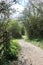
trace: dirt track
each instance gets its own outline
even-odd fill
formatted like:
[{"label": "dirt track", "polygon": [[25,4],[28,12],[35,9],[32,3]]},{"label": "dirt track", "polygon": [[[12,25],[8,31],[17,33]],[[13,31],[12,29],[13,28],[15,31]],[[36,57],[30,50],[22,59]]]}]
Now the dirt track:
[{"label": "dirt track", "polygon": [[43,65],[43,50],[42,50],[39,48],[29,43],[24,41],[25,40],[19,40],[19,45],[20,43],[22,50],[21,48],[21,52],[19,56],[19,61],[20,59],[21,64],[18,65]]}]

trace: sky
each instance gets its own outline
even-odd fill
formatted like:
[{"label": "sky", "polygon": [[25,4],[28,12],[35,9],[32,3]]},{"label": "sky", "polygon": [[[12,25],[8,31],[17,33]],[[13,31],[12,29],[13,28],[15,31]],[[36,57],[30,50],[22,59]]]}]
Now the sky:
[{"label": "sky", "polygon": [[[17,17],[21,15],[22,15],[22,13],[27,4],[29,0],[18,0],[19,3],[14,4],[14,1],[13,3],[13,5],[10,7],[14,10],[16,10],[16,12],[15,13],[11,13],[13,14],[9,17],[13,18]],[[8,2],[6,3],[11,2],[14,0],[3,0]],[[4,1],[2,0],[0,0],[0,1]],[[34,1],[35,0],[33,0],[33,1]],[[43,1],[43,0],[42,0],[42,1]]]},{"label": "sky", "polygon": [[[14,14],[13,12],[11,16],[9,17],[14,18],[21,16],[23,11],[27,4],[29,0],[16,0],[20,3],[16,3],[15,5],[14,2],[11,2],[14,0],[0,0],[1,1],[7,1],[7,4],[9,2],[13,3],[13,4],[11,7],[13,10],[17,10],[16,11]],[[34,1],[36,0],[32,0],[30,1]],[[37,0],[37,1],[38,1],[39,0]],[[42,1],[43,1],[43,0],[42,0]]]},{"label": "sky", "polygon": [[[16,17],[18,17],[22,15],[22,13],[25,7],[26,7],[27,3],[29,4],[29,0],[18,0],[19,1],[19,3],[17,3],[18,4],[12,5],[12,8],[16,10],[16,12],[15,13],[12,13],[11,17],[15,18],[14,17],[16,18]],[[31,1],[43,1],[43,0],[31,0]],[[10,0],[11,1],[11,0]],[[13,1],[13,0],[12,1]],[[13,15],[13,16],[12,16]]]},{"label": "sky", "polygon": [[[16,12],[15,13],[11,13],[13,14],[9,17],[13,18],[17,17],[21,15],[22,15],[22,13],[27,4],[28,0],[18,0],[19,3],[14,4],[14,1],[13,3],[13,5],[10,7],[14,10],[16,10]],[[11,2],[14,0],[0,0],[1,1],[7,1],[7,3]]]},{"label": "sky", "polygon": [[[21,15],[22,15],[22,13],[24,9],[27,4],[28,0],[17,0],[20,2],[14,5],[12,5],[12,8],[16,10],[16,12],[14,13],[12,13],[11,17],[14,17],[12,18],[16,17],[15,18],[17,17]],[[14,16],[12,16],[12,15],[13,15]]]}]

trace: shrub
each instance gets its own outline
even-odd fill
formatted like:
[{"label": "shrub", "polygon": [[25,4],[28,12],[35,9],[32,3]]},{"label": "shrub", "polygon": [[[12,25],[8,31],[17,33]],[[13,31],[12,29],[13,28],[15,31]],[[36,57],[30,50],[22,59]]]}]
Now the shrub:
[{"label": "shrub", "polygon": [[27,34],[28,38],[31,38],[29,39],[34,38],[43,38],[43,17],[36,17],[32,16],[28,18],[30,19],[24,22],[24,23]]},{"label": "shrub", "polygon": [[24,26],[22,24],[21,30],[21,34],[24,35],[25,35],[25,33]]},{"label": "shrub", "polygon": [[18,21],[13,20],[12,22],[12,19],[8,26],[8,29],[11,33],[12,31],[12,36],[15,38],[21,38],[21,28]]},{"label": "shrub", "polygon": [[21,48],[17,40],[11,39],[10,42],[9,48],[7,50],[6,54],[6,58],[9,60],[17,60],[19,52]]}]

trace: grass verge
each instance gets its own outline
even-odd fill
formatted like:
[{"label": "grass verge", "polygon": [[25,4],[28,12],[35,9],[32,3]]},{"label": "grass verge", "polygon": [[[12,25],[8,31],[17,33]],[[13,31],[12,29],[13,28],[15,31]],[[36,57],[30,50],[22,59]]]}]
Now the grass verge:
[{"label": "grass verge", "polygon": [[42,50],[43,48],[43,39],[33,39],[31,40],[26,37],[28,36],[23,36],[23,38],[24,40],[33,44],[36,46],[41,48]]}]

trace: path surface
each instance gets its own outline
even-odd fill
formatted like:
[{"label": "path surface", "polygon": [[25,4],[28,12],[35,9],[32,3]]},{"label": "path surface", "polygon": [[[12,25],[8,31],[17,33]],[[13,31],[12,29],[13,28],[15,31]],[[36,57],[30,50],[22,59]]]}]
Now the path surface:
[{"label": "path surface", "polygon": [[18,65],[43,65],[43,50],[42,50],[39,48],[29,43],[24,41],[25,40],[19,40],[19,43],[21,46],[22,47],[21,52],[19,56],[19,62],[20,60],[21,64]]}]

